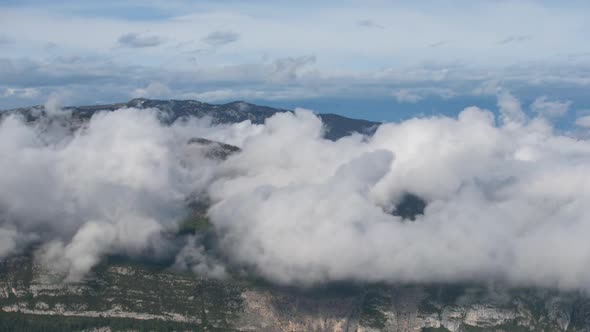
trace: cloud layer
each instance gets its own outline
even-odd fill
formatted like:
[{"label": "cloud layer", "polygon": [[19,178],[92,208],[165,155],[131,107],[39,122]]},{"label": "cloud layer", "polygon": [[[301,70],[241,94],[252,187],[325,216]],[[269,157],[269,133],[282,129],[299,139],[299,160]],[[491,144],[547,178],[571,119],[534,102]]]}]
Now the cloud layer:
[{"label": "cloud layer", "polygon": [[235,42],[239,39],[239,34],[232,31],[213,31],[203,38],[203,41],[211,46],[216,47]]},{"label": "cloud layer", "polygon": [[[33,242],[42,243],[38,258],[65,272],[72,281],[81,278],[106,255],[176,255],[176,267],[222,278],[236,267],[247,269],[275,282],[302,285],[345,280],[369,282],[427,282],[500,281],[514,285],[590,289],[590,245],[586,238],[590,231],[588,204],[590,200],[590,142],[556,134],[544,117],[529,118],[523,114],[519,101],[506,91],[501,93],[497,102],[501,117],[496,119],[492,112],[475,107],[466,108],[455,118],[443,117],[417,118],[398,123],[383,124],[371,138],[356,134],[333,142],[323,138],[324,127],[319,118],[307,110],[273,115],[264,125],[252,125],[247,122],[229,126],[212,126],[205,120],[191,120],[163,126],[156,111],[128,109],[96,114],[88,124],[71,133],[56,114],[51,122],[31,125],[12,115],[0,123],[0,240],[0,255],[7,255]],[[208,215],[218,242],[214,256],[201,245],[199,237],[188,237],[180,247],[165,235],[183,215],[186,196],[196,193],[207,195],[212,203]],[[190,137],[202,137],[240,146],[241,150],[224,161],[210,159],[186,147]],[[424,213],[411,222],[394,215],[394,208],[406,192],[417,195],[428,201]]]},{"label": "cloud layer", "polygon": [[186,213],[185,199],[205,187],[216,162],[191,149],[187,144],[191,137],[208,136],[236,144],[239,137],[232,133],[237,129],[218,126],[213,134],[206,120],[183,121],[167,127],[161,124],[156,111],[150,110],[125,109],[95,114],[89,122],[71,133],[71,117],[67,112],[55,110],[36,124],[26,124],[17,114],[4,117],[0,125],[0,212],[1,258],[30,241],[41,242],[40,259],[67,274],[68,279],[78,280],[105,255],[116,254],[136,256],[150,250],[156,254],[163,254],[167,247],[161,236],[166,230],[174,229]]},{"label": "cloud layer", "polygon": [[[463,110],[457,119],[441,117],[421,119],[382,125],[371,140],[353,137],[334,142],[321,141],[321,123],[310,114],[279,115],[268,121],[263,135],[246,141],[241,154],[229,160],[224,166],[244,175],[216,181],[210,190],[219,203],[210,211],[213,222],[222,230],[224,248],[236,262],[252,265],[268,278],[286,283],[304,283],[341,280],[412,282],[501,280],[515,284],[570,288],[587,288],[590,284],[590,276],[584,264],[590,257],[590,247],[584,237],[590,230],[586,205],[589,198],[587,173],[590,159],[590,143],[552,134],[551,126],[540,119],[526,120],[518,116],[518,107],[509,95],[501,97],[500,107],[509,113],[498,128],[492,113],[474,107]],[[413,222],[403,221],[389,213],[405,192],[417,193],[429,202],[424,215]]]}]

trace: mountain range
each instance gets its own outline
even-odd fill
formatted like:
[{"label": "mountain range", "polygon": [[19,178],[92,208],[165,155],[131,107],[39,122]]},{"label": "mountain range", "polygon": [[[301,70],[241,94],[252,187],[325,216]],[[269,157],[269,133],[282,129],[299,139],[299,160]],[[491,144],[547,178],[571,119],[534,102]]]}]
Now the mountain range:
[{"label": "mountain range", "polygon": [[[341,282],[306,288],[279,286],[252,276],[231,275],[228,279],[218,280],[172,269],[169,265],[110,256],[81,281],[67,283],[33,259],[31,253],[22,253],[0,261],[0,331],[291,331],[590,331],[590,298],[582,293],[543,289],[520,288],[475,284],[371,284],[355,282]],[[156,108],[167,114],[165,120],[171,122],[182,117],[210,117],[214,123],[234,123],[248,120],[260,124],[275,113],[291,111],[241,102],[216,105],[193,101],[134,99],[125,103],[87,106],[65,107],[70,112],[73,127],[87,120],[97,111],[115,111],[120,108],[131,107],[143,109]],[[326,126],[325,137],[333,141],[355,132],[372,135],[380,123],[348,118],[334,114],[318,114]],[[211,226],[206,217],[207,202],[187,199],[193,214],[180,226],[179,235],[194,234],[207,235]],[[224,159],[241,150],[237,147],[197,137],[187,143],[203,147],[208,158]],[[426,201],[408,192],[393,212],[410,222],[426,208]],[[20,113],[29,121],[37,121],[49,111],[41,105],[0,112],[0,117],[13,113]]]},{"label": "mountain range", "polygon": [[[181,117],[210,117],[214,123],[235,123],[249,120],[255,124],[262,124],[266,119],[279,112],[292,112],[288,110],[256,105],[242,101],[237,101],[219,105],[205,103],[193,100],[156,100],[137,98],[124,103],[86,106],[72,106],[62,107],[66,111],[71,111],[74,119],[87,120],[97,111],[114,111],[121,108],[137,108],[141,109],[156,108],[168,114],[167,121],[172,122]],[[359,119],[353,119],[330,113],[318,114],[326,127],[325,138],[335,140],[355,132],[366,134],[372,134],[381,123]],[[0,111],[0,115],[17,112],[23,114],[28,120],[33,121],[40,114],[44,114],[45,110],[43,105]]]}]

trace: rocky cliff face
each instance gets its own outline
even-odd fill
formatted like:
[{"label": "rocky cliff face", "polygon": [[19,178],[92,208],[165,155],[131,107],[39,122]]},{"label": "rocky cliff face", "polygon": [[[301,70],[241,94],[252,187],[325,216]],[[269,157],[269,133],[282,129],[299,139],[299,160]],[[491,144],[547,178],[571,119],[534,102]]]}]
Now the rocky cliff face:
[{"label": "rocky cliff face", "polygon": [[305,290],[274,286],[245,278],[232,278],[225,280],[204,279],[192,274],[178,273],[163,267],[112,260],[96,269],[93,274],[80,283],[63,284],[60,277],[45,270],[24,256],[7,259],[0,267],[0,315],[21,315],[30,320],[48,316],[71,317],[89,320],[97,328],[116,329],[108,326],[114,319],[125,320],[118,327],[133,321],[167,322],[183,330],[254,331],[511,331],[590,331],[590,299],[578,294],[567,294],[546,290],[500,290],[477,286],[459,285],[407,285],[401,286],[340,284]]}]

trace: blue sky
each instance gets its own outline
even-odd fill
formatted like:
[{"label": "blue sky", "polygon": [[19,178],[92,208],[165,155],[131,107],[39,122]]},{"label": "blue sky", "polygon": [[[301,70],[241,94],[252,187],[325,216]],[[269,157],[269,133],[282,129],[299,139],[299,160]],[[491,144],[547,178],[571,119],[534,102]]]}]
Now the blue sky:
[{"label": "blue sky", "polygon": [[522,101],[524,109],[531,112],[535,99],[569,106],[555,122],[566,125],[590,110],[588,91],[590,84],[589,3],[580,1],[371,1],[159,1],[79,1],[1,0],[0,5],[0,109],[43,103],[55,97],[65,104],[88,104],[118,102],[136,97],[194,99],[216,103],[239,100],[292,108],[298,106],[376,120],[396,120],[415,116],[458,113],[465,105],[476,104],[494,108],[497,91],[509,90]]}]

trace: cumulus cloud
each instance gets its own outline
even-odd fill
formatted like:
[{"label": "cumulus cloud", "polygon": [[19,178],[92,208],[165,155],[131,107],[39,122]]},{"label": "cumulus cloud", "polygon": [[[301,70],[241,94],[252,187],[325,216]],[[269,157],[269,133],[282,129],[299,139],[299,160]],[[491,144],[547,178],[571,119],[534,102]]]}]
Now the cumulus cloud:
[{"label": "cumulus cloud", "polygon": [[[223,166],[243,175],[216,180],[210,191],[217,202],[209,212],[212,220],[222,235],[222,246],[234,262],[249,265],[268,278],[285,283],[311,283],[329,280],[350,280],[400,282],[468,281],[501,280],[516,284],[569,288],[589,288],[590,278],[584,263],[590,256],[590,248],[584,236],[590,227],[587,221],[588,180],[586,174],[590,159],[590,143],[552,134],[551,129],[535,121],[522,119],[517,131],[510,121],[498,128],[491,112],[472,107],[465,110],[457,118],[435,117],[382,125],[369,141],[354,136],[335,142],[321,140],[321,123],[309,113],[280,114],[267,121],[264,132],[246,141],[240,154],[229,159]],[[404,221],[390,213],[405,192],[415,193],[429,201],[425,213],[413,222]],[[513,120],[519,104],[507,93],[500,104]]]},{"label": "cumulus cloud", "polygon": [[550,100],[545,95],[540,97],[536,98],[530,106],[533,111],[541,115],[549,117],[557,117],[565,115],[568,111],[572,103],[571,101]]},{"label": "cumulus cloud", "polygon": [[[235,266],[279,283],[302,285],[345,280],[368,282],[477,282],[500,281],[519,286],[536,286],[590,290],[590,244],[586,238],[590,228],[588,206],[590,199],[590,141],[557,135],[545,120],[525,116],[519,100],[505,90],[498,95],[499,120],[492,112],[475,107],[466,108],[455,118],[440,116],[382,124],[371,138],[356,134],[333,141],[323,139],[325,129],[319,117],[305,110],[275,114],[262,125],[246,123],[215,127],[203,119],[164,125],[157,119],[164,114],[153,111],[129,109],[97,114],[73,134],[55,121],[32,125],[13,115],[3,119],[0,125],[0,235],[0,256],[16,251],[22,236],[42,243],[38,258],[63,272],[73,281],[82,277],[106,255],[116,253],[131,256],[170,249],[175,257],[175,267],[214,277],[225,277]],[[165,235],[183,214],[185,198],[197,191],[212,203],[207,213],[216,240],[214,248],[204,246],[199,236],[185,238],[181,244],[171,245]],[[187,148],[187,140],[195,135],[240,146],[241,150],[223,160],[209,160]],[[424,213],[411,221],[396,215],[396,206],[408,192],[422,197],[427,203]]]},{"label": "cumulus cloud", "polygon": [[215,46],[215,47],[224,45],[232,43],[238,41],[240,37],[238,33],[231,31],[214,31],[205,36],[202,40],[211,46]]},{"label": "cumulus cloud", "polygon": [[166,42],[164,38],[156,35],[152,35],[133,33],[127,33],[120,36],[117,41],[120,46],[134,48],[140,48],[155,47],[160,45]]},{"label": "cumulus cloud", "polygon": [[135,256],[149,250],[156,252],[165,250],[161,233],[174,228],[186,212],[185,201],[188,196],[204,189],[212,174],[211,170],[217,162],[191,150],[187,143],[193,137],[204,137],[240,144],[240,131],[249,130],[249,126],[217,127],[213,134],[207,120],[181,121],[170,126],[163,126],[158,118],[164,115],[153,110],[121,109],[115,112],[99,112],[85,125],[72,123],[69,113],[51,109],[49,102],[46,108],[48,116],[34,124],[28,124],[18,115],[5,115],[0,123],[0,200],[0,235],[3,240],[0,256],[19,248],[16,238],[37,238],[42,245],[38,256],[40,260],[64,273],[69,280],[78,280],[105,255],[120,254]]}]

